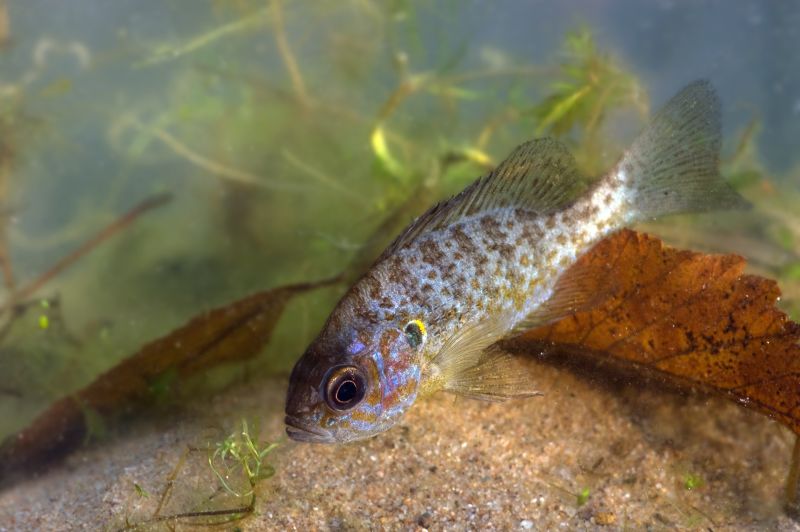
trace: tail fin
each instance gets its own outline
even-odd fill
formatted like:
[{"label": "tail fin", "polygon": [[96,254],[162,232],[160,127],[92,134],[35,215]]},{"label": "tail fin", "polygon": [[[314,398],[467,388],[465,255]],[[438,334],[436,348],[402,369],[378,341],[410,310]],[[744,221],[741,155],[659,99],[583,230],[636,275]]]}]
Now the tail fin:
[{"label": "tail fin", "polygon": [[728,185],[719,174],[719,155],[721,142],[720,105],[714,89],[708,81],[700,80],[692,83],[671,99],[636,140],[623,157],[619,166],[635,195],[635,218],[644,219],[670,214],[726,209],[746,208],[751,205]]}]

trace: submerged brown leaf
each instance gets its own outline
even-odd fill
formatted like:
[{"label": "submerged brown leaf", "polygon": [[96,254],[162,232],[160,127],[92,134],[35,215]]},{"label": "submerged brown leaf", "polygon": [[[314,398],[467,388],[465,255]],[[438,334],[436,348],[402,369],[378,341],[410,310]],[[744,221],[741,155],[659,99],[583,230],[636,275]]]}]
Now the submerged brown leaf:
[{"label": "submerged brown leaf", "polygon": [[147,344],[134,354],[100,376],[83,389],[54,403],[23,431],[5,441],[0,449],[0,474],[36,468],[66,454],[82,442],[89,433],[93,416],[110,416],[132,408],[153,394],[153,387],[167,375],[183,377],[220,364],[252,357],[267,343],[287,303],[295,296],[339,281],[333,279],[319,282],[289,285],[258,293],[225,306],[204,312],[169,334]]},{"label": "submerged brown leaf", "polygon": [[590,291],[608,293],[611,279],[610,297],[594,308],[577,313],[547,326],[528,331],[513,341],[509,347],[529,352],[564,352],[601,359],[644,374],[656,374],[679,385],[721,393],[743,406],[762,412],[800,433],[800,325],[791,321],[775,305],[780,293],[775,281],[744,273],[745,259],[735,255],[710,255],[667,247],[654,237],[625,230],[599,243],[575,265],[582,270]]}]

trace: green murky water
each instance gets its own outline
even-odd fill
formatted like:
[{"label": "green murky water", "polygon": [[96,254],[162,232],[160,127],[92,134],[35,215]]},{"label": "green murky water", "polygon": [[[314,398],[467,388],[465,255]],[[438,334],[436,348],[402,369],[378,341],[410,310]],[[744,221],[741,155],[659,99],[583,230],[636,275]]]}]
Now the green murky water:
[{"label": "green murky water", "polygon": [[[571,144],[588,174],[597,173],[616,157],[653,109],[690,80],[706,76],[717,86],[725,105],[725,173],[757,207],[751,214],[671,220],[650,228],[681,246],[746,254],[755,271],[781,280],[785,307],[800,318],[800,169],[796,147],[800,98],[798,7],[754,2],[578,2],[434,2],[350,0],[313,2],[229,0],[193,2],[0,0],[0,244],[3,273],[0,336],[0,437],[19,429],[51,401],[81,387],[155,337],[161,336],[202,311],[268,287],[334,276],[360,257],[366,260],[393,235],[378,230],[387,218],[399,226],[439,198],[462,188],[526,138],[555,133]],[[287,371],[323,321],[342,289],[334,287],[301,297],[289,306],[270,344],[259,357],[198,383],[208,389],[242,374]],[[169,192],[172,201],[148,211],[56,272],[58,263],[138,203]]]}]

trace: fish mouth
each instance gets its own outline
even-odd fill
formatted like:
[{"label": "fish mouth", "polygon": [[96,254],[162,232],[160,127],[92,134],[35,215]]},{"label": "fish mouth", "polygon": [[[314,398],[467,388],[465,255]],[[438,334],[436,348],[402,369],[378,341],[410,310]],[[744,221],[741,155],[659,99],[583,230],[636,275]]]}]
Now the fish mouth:
[{"label": "fish mouth", "polygon": [[329,431],[327,431],[321,428],[312,426],[304,422],[297,418],[287,415],[284,420],[286,425],[286,432],[290,439],[301,442],[320,443],[332,443],[335,441]]}]

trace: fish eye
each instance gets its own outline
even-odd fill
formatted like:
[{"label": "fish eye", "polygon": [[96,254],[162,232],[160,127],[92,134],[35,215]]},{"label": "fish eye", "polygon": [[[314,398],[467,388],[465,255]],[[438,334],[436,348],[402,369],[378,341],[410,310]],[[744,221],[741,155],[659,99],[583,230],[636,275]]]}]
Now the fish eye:
[{"label": "fish eye", "polygon": [[324,380],[325,384],[325,390],[324,397],[326,402],[330,408],[336,411],[345,411],[351,409],[361,402],[365,395],[366,391],[366,380],[360,369],[354,366],[337,366],[330,369]]},{"label": "fish eye", "polygon": [[404,331],[407,341],[412,348],[417,348],[425,341],[427,334],[426,328],[423,322],[419,320],[412,320],[405,326]]}]

